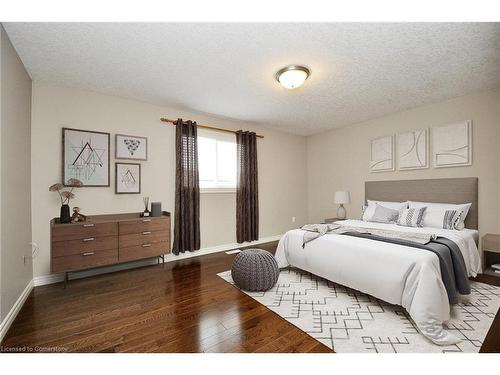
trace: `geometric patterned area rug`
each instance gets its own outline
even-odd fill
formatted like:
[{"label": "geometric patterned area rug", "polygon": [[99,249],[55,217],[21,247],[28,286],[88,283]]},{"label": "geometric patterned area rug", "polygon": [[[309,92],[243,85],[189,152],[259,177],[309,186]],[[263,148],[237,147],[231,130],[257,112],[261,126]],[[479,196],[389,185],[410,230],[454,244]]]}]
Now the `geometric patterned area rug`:
[{"label": "geometric patterned area rug", "polygon": [[[414,323],[402,306],[389,304],[374,297],[329,281],[296,268],[289,268],[281,271],[278,281],[273,288],[265,292],[248,292],[242,291],[280,316],[338,353],[421,353],[478,352],[489,329],[500,307],[500,288],[482,283],[471,281],[472,292],[468,302],[452,306],[451,319],[444,327],[463,341],[453,346],[437,346],[419,333]],[[234,286],[230,270],[217,275]]]}]

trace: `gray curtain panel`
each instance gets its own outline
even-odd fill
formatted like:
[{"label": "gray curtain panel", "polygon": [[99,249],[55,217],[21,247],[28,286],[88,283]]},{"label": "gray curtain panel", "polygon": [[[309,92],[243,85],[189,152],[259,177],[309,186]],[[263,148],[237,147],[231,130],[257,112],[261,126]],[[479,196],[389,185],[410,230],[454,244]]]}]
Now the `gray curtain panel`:
[{"label": "gray curtain panel", "polygon": [[258,184],[257,155],[257,150],[256,133],[244,131],[240,130],[236,132],[237,148],[237,168],[236,219],[237,243],[248,241],[258,240],[259,236],[258,232],[259,224]]},{"label": "gray curtain panel", "polygon": [[179,118],[176,123],[176,178],[175,201],[175,211],[174,232],[173,253],[177,254],[200,249],[200,230],[199,207],[200,196],[197,145],[197,129],[196,122],[188,121],[184,122]]}]

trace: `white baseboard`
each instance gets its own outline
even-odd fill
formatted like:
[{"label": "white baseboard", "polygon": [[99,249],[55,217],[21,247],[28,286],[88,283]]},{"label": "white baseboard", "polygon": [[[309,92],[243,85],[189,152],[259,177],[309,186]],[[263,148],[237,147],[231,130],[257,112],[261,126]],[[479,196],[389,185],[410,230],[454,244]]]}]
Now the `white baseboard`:
[{"label": "white baseboard", "polygon": [[[262,238],[256,241],[244,243],[243,244],[233,243],[227,244],[204,248],[194,252],[188,252],[177,255],[171,254],[165,256],[165,262],[169,262],[206,255],[229,250],[241,247],[246,247],[279,240],[283,236],[281,235]],[[72,279],[80,278],[127,269],[145,266],[146,265],[156,264],[156,259],[148,259],[139,261],[94,269],[79,272],[72,277]],[[40,286],[60,282],[64,280],[64,274],[58,273],[60,274],[53,274],[38,276],[33,279],[34,286]]]},{"label": "white baseboard", "polygon": [[34,286],[33,279],[28,284],[12,307],[11,309],[4,319],[0,324],[0,343],[1,343],[6,334],[24,304],[25,301],[29,295]]}]

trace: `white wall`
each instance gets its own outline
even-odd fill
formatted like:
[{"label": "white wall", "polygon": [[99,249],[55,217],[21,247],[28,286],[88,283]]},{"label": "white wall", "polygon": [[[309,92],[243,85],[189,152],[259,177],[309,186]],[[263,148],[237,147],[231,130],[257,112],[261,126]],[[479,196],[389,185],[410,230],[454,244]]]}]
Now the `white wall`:
[{"label": "white wall", "polygon": [[12,46],[2,26],[0,25],[0,66],[1,118],[0,116],[1,177],[0,181],[1,201],[0,206],[1,210],[0,281],[1,296],[0,321],[4,319],[32,278],[32,265],[30,259],[25,264],[23,257],[31,255],[31,237],[30,172],[30,136],[31,80],[16,52]]},{"label": "white wall", "polygon": [[[315,222],[327,217],[335,217],[336,207],[333,202],[333,193],[337,190],[350,190],[352,203],[346,206],[350,219],[359,217],[364,199],[364,181],[371,180],[417,179],[456,177],[479,177],[479,229],[482,234],[489,232],[498,233],[500,227],[500,91],[496,90],[474,94],[394,114],[355,125],[341,128],[309,137],[307,142],[308,156],[308,207],[309,221]],[[473,120],[473,165],[469,167],[444,168],[436,169],[432,167],[423,170],[370,173],[369,167],[370,147],[370,139],[380,136],[389,135],[405,130],[425,128],[460,120]]]},{"label": "white wall", "polygon": [[[84,214],[96,214],[141,211],[143,207],[141,197],[147,195],[154,201],[161,201],[163,209],[173,213],[175,181],[174,127],[160,122],[160,117],[191,119],[200,123],[232,129],[252,130],[264,135],[264,139],[258,140],[260,221],[260,238],[277,235],[306,222],[307,215],[306,190],[306,138],[270,130],[254,124],[220,118],[168,107],[163,107],[93,92],[35,83],[33,89],[32,134],[32,204],[33,240],[39,244],[40,252],[34,263],[34,276],[50,274],[49,221],[59,213],[59,201],[57,195],[48,191],[49,185],[62,180],[62,127],[111,132],[111,187],[100,187],[76,189],[76,198],[70,206],[80,206]],[[148,137],[148,161],[142,162],[142,195],[114,195],[114,137],[116,133],[144,136]],[[208,247],[236,242],[235,227],[235,194],[202,194],[200,203],[201,219],[201,247]],[[292,215],[297,218],[296,224],[291,222]]]},{"label": "white wall", "polygon": [[[49,274],[49,220],[58,215],[59,202],[56,194],[48,192],[48,185],[61,180],[61,127],[69,127],[110,132],[112,136],[111,155],[114,155],[114,134],[119,133],[147,136],[149,144],[149,160],[142,163],[142,194],[138,195],[114,195],[114,157],[111,161],[111,186],[107,188],[84,188],[76,191],[77,198],[71,204],[80,206],[85,214],[93,214],[138,211],[142,209],[141,196],[148,195],[154,200],[162,201],[164,209],[173,212],[174,202],[174,127],[160,123],[159,117],[192,119],[201,123],[233,129],[248,129],[262,134],[266,137],[258,142],[259,164],[260,237],[277,235],[306,222],[317,222],[327,217],[335,216],[336,207],[333,203],[333,192],[342,189],[351,191],[352,203],[347,206],[349,217],[358,217],[364,196],[364,181],[369,180],[404,179],[478,176],[479,180],[479,215],[481,233],[498,232],[500,223],[500,168],[499,142],[500,138],[500,90],[478,93],[394,114],[355,125],[337,129],[305,138],[274,131],[254,124],[210,116],[169,107],[163,107],[93,92],[36,83],[33,88],[32,141],[32,202],[33,240],[39,244],[41,251],[34,264],[34,275],[39,276]],[[473,120],[474,164],[470,167],[464,167],[381,173],[369,173],[369,142],[371,138],[416,128],[427,127],[467,119]],[[202,248],[235,242],[235,194],[201,194],[201,226]],[[297,218],[296,224],[291,222],[292,215]]]}]

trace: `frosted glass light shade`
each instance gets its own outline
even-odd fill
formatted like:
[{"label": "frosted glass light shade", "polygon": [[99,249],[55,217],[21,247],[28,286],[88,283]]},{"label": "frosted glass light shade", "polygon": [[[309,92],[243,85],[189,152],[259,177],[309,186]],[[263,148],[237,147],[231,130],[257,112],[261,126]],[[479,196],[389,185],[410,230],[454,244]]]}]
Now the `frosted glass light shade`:
[{"label": "frosted glass light shade", "polygon": [[345,204],[350,203],[350,193],[347,191],[336,191],[334,197],[334,203],[339,204]]},{"label": "frosted glass light shade", "polygon": [[277,72],[276,78],[281,85],[288,89],[294,89],[302,85],[309,76],[310,72],[307,68],[300,66],[289,66],[284,68]]}]

